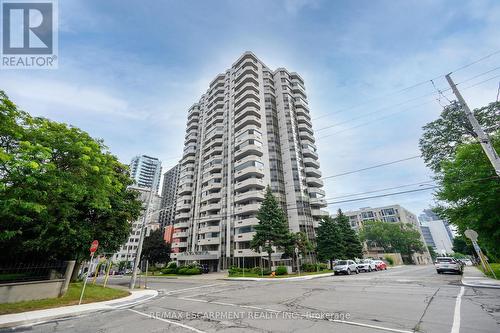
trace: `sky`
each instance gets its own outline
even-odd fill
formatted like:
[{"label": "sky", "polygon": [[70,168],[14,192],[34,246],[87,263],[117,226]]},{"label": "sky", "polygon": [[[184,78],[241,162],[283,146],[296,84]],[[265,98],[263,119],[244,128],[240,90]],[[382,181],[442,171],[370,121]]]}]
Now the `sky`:
[{"label": "sky", "polygon": [[[96,138],[102,138],[114,155],[127,164],[134,155],[145,154],[161,158],[165,172],[181,157],[188,108],[207,90],[209,82],[219,73],[224,72],[244,51],[253,51],[271,70],[282,66],[304,77],[316,137],[322,173],[328,176],[419,155],[418,141],[422,133],[422,126],[438,117],[447,98],[452,99],[449,91],[440,96],[429,80],[433,78],[437,88],[442,90],[448,87],[443,75],[452,71],[455,82],[467,81],[458,85],[471,108],[482,106],[495,100],[499,85],[500,53],[455,72],[455,70],[500,49],[498,26],[500,22],[500,2],[494,0],[448,1],[423,0],[407,1],[326,1],[316,0],[185,1],[59,0],[59,68],[55,70],[0,70],[0,86],[19,107],[33,114],[80,127]],[[390,192],[424,188],[416,185],[364,195],[346,196],[432,180],[433,175],[419,157],[399,163],[324,180],[330,212],[394,204],[400,204],[417,214],[435,203],[431,190],[407,194],[340,203],[335,202]],[[400,90],[422,82],[412,89]]]}]

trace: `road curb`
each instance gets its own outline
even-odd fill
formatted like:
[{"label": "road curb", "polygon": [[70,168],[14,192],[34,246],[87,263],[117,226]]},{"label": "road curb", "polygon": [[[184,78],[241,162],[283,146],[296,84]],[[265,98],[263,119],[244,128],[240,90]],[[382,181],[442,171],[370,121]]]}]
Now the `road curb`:
[{"label": "road curb", "polygon": [[237,281],[293,281],[308,280],[325,277],[333,276],[334,275],[333,271],[332,273],[309,275],[293,277],[283,278],[264,278],[242,277],[227,277],[222,280]]},{"label": "road curb", "polygon": [[476,284],[472,283],[464,282],[462,278],[461,283],[464,286],[478,288],[483,288],[496,289],[500,289],[500,285],[496,285],[480,284]]},{"label": "road curb", "polygon": [[0,328],[9,328],[19,326],[25,326],[38,324],[54,320],[72,317],[96,311],[103,311],[124,308],[145,302],[157,296],[158,292],[155,290],[139,290],[137,291],[131,291],[131,295],[117,299],[107,301],[90,303],[79,305],[73,305],[47,309],[30,311],[26,312],[12,314],[0,315]]}]

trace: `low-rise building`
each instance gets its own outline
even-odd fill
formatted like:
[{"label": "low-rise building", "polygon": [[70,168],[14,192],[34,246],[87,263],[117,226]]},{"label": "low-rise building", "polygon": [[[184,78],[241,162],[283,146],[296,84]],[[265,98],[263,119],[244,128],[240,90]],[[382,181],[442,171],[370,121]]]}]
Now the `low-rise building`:
[{"label": "low-rise building", "polygon": [[[426,244],[421,228],[416,215],[401,206],[396,204],[397,205],[393,205],[373,208],[369,207],[363,207],[356,211],[349,211],[344,213],[349,219],[350,224],[352,228],[358,231],[363,227],[363,222],[370,221],[378,221],[390,223],[400,223],[413,225],[420,233],[422,242]],[[411,259],[417,264],[427,264],[432,262],[430,254],[426,247],[423,253],[415,253]],[[365,252],[367,256],[374,257],[379,257],[380,248],[368,248],[365,243]]]}]

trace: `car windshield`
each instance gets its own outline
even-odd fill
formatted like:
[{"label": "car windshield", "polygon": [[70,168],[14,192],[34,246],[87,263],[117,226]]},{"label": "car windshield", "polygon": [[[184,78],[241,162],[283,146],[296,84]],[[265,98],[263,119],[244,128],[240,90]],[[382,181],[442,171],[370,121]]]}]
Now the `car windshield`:
[{"label": "car windshield", "polygon": [[342,260],[338,262],[337,265],[347,265],[347,261],[343,260]]},{"label": "car windshield", "polygon": [[450,258],[437,258],[437,262],[451,262],[454,261]]},{"label": "car windshield", "polygon": [[370,263],[370,260],[361,260],[360,263]]}]

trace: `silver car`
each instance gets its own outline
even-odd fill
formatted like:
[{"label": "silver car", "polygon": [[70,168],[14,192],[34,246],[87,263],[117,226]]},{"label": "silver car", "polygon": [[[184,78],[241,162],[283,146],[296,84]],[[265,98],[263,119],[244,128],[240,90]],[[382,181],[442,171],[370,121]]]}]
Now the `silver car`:
[{"label": "silver car", "polygon": [[353,260],[338,260],[336,264],[333,269],[335,275],[341,274],[345,274],[350,275],[351,273],[355,273],[358,274],[359,272],[357,265]]},{"label": "silver car", "polygon": [[365,260],[361,260],[357,265],[359,271],[369,272],[376,271],[376,266],[375,261],[374,261],[370,259],[363,259]]}]

